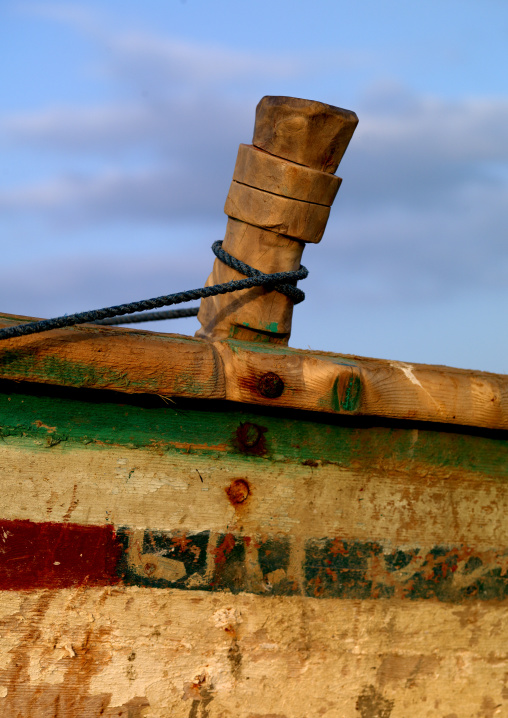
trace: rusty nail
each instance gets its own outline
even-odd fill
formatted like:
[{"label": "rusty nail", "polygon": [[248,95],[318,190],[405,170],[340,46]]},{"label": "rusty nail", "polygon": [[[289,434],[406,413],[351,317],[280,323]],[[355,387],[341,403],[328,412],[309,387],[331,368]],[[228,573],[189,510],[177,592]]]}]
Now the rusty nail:
[{"label": "rusty nail", "polygon": [[241,424],[236,433],[239,442],[243,448],[254,448],[259,442],[263,435],[264,432],[258,425],[246,422]]},{"label": "rusty nail", "polygon": [[250,488],[248,482],[242,479],[234,480],[226,490],[226,492],[230,501],[233,505],[237,505],[245,502],[250,494]]},{"label": "rusty nail", "polygon": [[278,375],[272,372],[268,372],[259,378],[257,386],[259,393],[263,396],[269,398],[276,398],[280,397],[284,390],[284,382]]}]

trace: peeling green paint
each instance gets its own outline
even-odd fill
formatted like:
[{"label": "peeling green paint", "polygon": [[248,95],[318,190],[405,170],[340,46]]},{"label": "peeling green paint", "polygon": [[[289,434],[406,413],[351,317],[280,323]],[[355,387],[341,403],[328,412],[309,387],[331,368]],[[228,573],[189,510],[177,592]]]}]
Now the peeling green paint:
[{"label": "peeling green paint", "polygon": [[351,375],[346,383],[345,390],[341,398],[341,408],[351,412],[357,410],[360,404],[361,388],[361,382],[359,376]]},{"label": "peeling green paint", "polygon": [[359,410],[361,395],[361,382],[360,377],[351,373],[345,382],[343,376],[338,376],[335,380],[332,387],[331,393],[329,398],[325,397],[320,401],[321,405],[326,406],[330,405],[334,412],[344,411],[353,412]]},{"label": "peeling green paint", "polygon": [[[261,348],[258,343],[230,338],[224,342],[231,348],[234,353],[249,352],[251,351],[280,356],[295,356],[302,357],[302,350],[279,344],[275,344],[271,343]],[[357,362],[349,357],[325,352],[310,352],[305,354],[306,357],[318,356],[321,361],[328,361],[333,364],[343,366],[358,366]]]},{"label": "peeling green paint", "polygon": [[[0,436],[3,441],[31,455],[57,447],[60,452],[103,451],[114,445],[173,453],[194,453],[197,457],[225,455],[234,467],[278,465],[285,481],[291,481],[295,465],[318,477],[320,467],[329,463],[368,477],[374,472],[403,472],[407,478],[418,474],[429,482],[433,475],[460,481],[475,474],[483,481],[508,481],[508,439],[502,433],[389,422],[328,415],[305,414],[292,411],[246,407],[224,402],[195,402],[184,400],[167,405],[158,397],[126,397],[120,394],[31,386],[3,382],[0,387]],[[387,538],[377,541],[343,539],[339,536],[309,539],[296,546],[295,536],[245,536],[240,533],[211,534],[207,531],[185,537],[181,532],[145,531],[139,553],[144,560],[133,564],[129,529],[120,529],[117,536],[124,549],[121,570],[124,582],[146,586],[257,593],[267,595],[344,599],[400,598],[461,603],[466,600],[504,600],[508,598],[508,549],[502,546],[479,550],[473,546],[437,545],[430,548],[395,545]],[[153,572],[151,556],[170,559],[183,565],[185,574],[175,580]],[[358,394],[352,374],[341,396],[353,406]]]},{"label": "peeling green paint", "polygon": [[[57,354],[41,357],[35,352],[24,349],[20,351],[0,351],[0,369],[3,380],[31,377],[30,381],[80,388],[92,387],[98,389],[102,388],[133,392],[158,394],[160,382],[156,375],[147,375],[137,380],[132,378],[128,371],[119,371],[91,363],[77,362],[60,358]],[[174,379],[174,392],[197,397],[206,396],[208,388],[203,382],[196,381],[195,376],[191,369],[183,368]],[[198,339],[178,337],[178,343],[199,343]],[[167,350],[171,352],[171,345],[175,340],[164,335],[155,335],[167,340]]]},{"label": "peeling green paint", "polygon": [[74,387],[102,387],[107,388],[113,386],[117,388],[126,387],[133,387],[147,392],[152,391],[157,392],[157,380],[149,378],[140,382],[133,382],[127,375],[108,368],[97,367],[87,364],[67,361],[54,356],[40,358],[36,355],[25,352],[8,351],[0,354],[0,363],[3,379],[16,378],[21,374],[30,376],[34,381],[61,383]]},{"label": "peeling green paint", "polygon": [[[44,450],[58,442],[66,452],[81,448],[101,450],[109,445],[184,453],[191,450],[203,455],[228,454],[243,462],[293,462],[314,467],[329,463],[370,471],[397,463],[407,471],[418,466],[438,467],[441,472],[474,472],[505,482],[508,478],[508,441],[505,436],[483,434],[427,428],[416,429],[414,422],[407,427],[395,424],[381,425],[377,421],[329,415],[298,414],[289,410],[270,411],[223,402],[198,402],[184,401],[167,404],[159,397],[140,397],[136,404],[134,398],[116,394],[96,392],[91,400],[88,392],[55,390],[51,387],[37,387],[38,394],[21,393],[23,388],[9,383],[10,393],[0,393],[0,436],[12,443],[20,438],[20,448],[31,438],[30,450]],[[253,446],[249,431],[244,438],[241,429],[247,427],[261,427],[262,446]]]}]

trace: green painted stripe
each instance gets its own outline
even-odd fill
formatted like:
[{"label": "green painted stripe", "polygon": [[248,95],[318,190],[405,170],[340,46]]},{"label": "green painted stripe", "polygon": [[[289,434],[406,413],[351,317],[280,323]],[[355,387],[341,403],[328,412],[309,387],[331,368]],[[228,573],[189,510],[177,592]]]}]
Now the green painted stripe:
[{"label": "green painted stripe", "polygon": [[154,442],[160,450],[192,453],[235,455],[254,462],[297,462],[313,466],[329,463],[370,472],[391,462],[408,472],[412,466],[424,465],[450,471],[474,472],[500,480],[508,479],[508,441],[497,433],[492,436],[409,427],[375,425],[376,421],[355,420],[321,415],[316,421],[292,411],[263,414],[266,409],[255,410],[224,402],[193,403],[188,401],[173,403],[160,397],[148,397],[124,403],[116,403],[119,395],[111,393],[72,391],[37,388],[38,394],[23,393],[18,389],[0,395],[0,437],[34,438],[43,447],[61,444],[74,450],[79,447],[123,446],[137,448],[153,448]]}]

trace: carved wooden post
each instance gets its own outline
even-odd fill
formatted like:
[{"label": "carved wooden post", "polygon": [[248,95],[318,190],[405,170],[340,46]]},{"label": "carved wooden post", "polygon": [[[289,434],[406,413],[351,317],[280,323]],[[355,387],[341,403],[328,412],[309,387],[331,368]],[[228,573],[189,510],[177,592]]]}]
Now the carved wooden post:
[{"label": "carved wooden post", "polygon": [[[322,238],[332,203],[342,180],[334,175],[358,122],[355,113],[318,102],[286,97],[265,96],[258,104],[252,145],[240,145],[232,182],[225,206],[228,221],[223,248],[236,258],[265,273],[297,270],[306,242],[318,243]],[[213,340],[233,337],[254,341],[261,340],[286,344],[290,336],[293,305],[291,300],[276,291],[257,287],[234,293],[203,299],[198,316],[202,326],[196,335]],[[240,274],[216,259],[206,286],[242,278]]]}]

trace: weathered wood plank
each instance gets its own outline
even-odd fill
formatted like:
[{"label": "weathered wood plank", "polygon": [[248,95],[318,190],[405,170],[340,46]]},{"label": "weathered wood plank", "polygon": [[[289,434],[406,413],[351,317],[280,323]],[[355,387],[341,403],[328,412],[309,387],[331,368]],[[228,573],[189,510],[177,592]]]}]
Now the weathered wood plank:
[{"label": "weathered wood plank", "polygon": [[494,715],[506,702],[508,614],[507,440],[488,432],[448,431],[405,425],[370,426],[355,419],[288,413],[210,402],[191,407],[189,402],[125,396],[123,405],[85,392],[65,392],[4,382],[0,396],[2,517],[0,533],[0,714],[28,718],[268,718],[306,718],[327,713],[347,718],[390,718]]},{"label": "weathered wood plank", "polygon": [[[218,533],[237,532],[253,537],[268,534],[290,535],[296,528],[302,540],[341,537],[346,541],[376,541],[394,549],[417,549],[425,553],[437,546],[475,546],[479,551],[508,546],[506,521],[507,501],[506,488],[502,482],[489,481],[473,473],[434,470],[436,476],[426,482],[424,477],[433,470],[425,465],[389,476],[380,469],[370,472],[327,466],[315,466],[240,460],[229,457],[201,455],[191,443],[191,455],[158,455],[156,450],[131,450],[90,448],[70,449],[64,445],[38,451],[25,442],[15,445],[9,439],[0,449],[2,473],[3,518],[10,520],[55,521],[71,520],[80,523],[102,525],[107,523],[132,528],[197,532],[210,531]],[[241,506],[232,504],[227,492],[235,481],[246,482],[249,488],[248,498]]]},{"label": "weathered wood plank", "polygon": [[[190,396],[205,398],[219,398],[224,392],[222,367],[218,361],[212,345],[190,337],[149,332],[141,330],[127,331],[109,327],[83,325],[0,342],[0,377],[18,381],[23,380],[76,387],[106,389],[136,393]],[[4,315],[0,320],[1,327],[24,322],[37,320],[24,317],[8,317]]]},{"label": "weathered wood plank", "polygon": [[[363,415],[468,425],[500,429],[508,429],[508,376],[441,367],[379,360],[320,352],[309,352],[264,344],[229,340],[214,344],[223,360],[225,374],[226,399],[247,403],[291,407],[349,415]],[[260,392],[259,385],[260,379],[268,374],[275,374],[283,384],[283,393],[271,400]]]},{"label": "weathered wood plank", "polygon": [[[355,416],[372,416],[473,426],[494,429],[508,429],[508,376],[490,373],[300,350],[268,344],[229,340],[214,343],[177,335],[87,325],[3,341],[0,345],[0,378],[54,384],[62,386],[109,389],[127,393],[145,393],[207,399],[225,399],[245,403]],[[260,390],[260,381],[268,374],[277,375],[282,391],[279,396],[268,396]],[[8,315],[0,317],[0,326],[8,326],[33,319]]]},{"label": "weathered wood plank", "polygon": [[500,716],[506,701],[506,678],[508,606],[500,605],[459,607],[425,602],[313,601],[299,597],[270,598],[242,595],[214,595],[132,587],[12,593],[0,603],[0,621],[9,628],[0,648],[0,707],[3,715],[30,718],[118,718],[259,718],[302,718],[327,714],[344,718],[434,718],[438,716]]},{"label": "weathered wood plank", "polygon": [[[378,542],[388,550],[422,548],[469,545],[480,551],[508,547],[507,503],[508,487],[506,483],[508,444],[506,440],[420,429],[351,426],[343,422],[313,422],[285,416],[265,416],[240,411],[194,410],[178,406],[143,407],[12,393],[5,395],[0,410],[3,437],[0,446],[0,472],[3,500],[2,517],[7,520],[51,521],[169,531],[236,533],[253,537],[270,534],[310,540],[340,537],[345,541]],[[235,486],[244,482],[249,489],[235,501]]]}]

